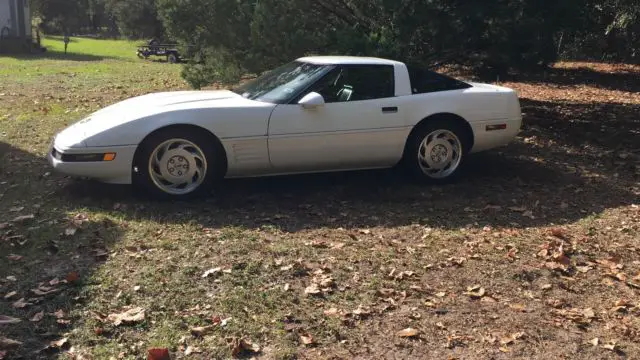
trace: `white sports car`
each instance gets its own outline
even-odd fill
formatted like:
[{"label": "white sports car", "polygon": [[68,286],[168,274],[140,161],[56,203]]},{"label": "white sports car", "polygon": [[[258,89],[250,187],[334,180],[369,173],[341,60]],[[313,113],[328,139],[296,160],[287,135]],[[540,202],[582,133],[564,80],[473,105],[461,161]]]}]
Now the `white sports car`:
[{"label": "white sports car", "polygon": [[55,170],[68,175],[93,178],[108,183],[133,184],[155,195],[173,198],[190,197],[207,193],[218,179],[226,178],[393,167],[400,162],[418,177],[437,182],[448,180],[455,176],[466,155],[507,144],[519,133],[522,119],[518,96],[515,91],[505,87],[460,81],[419,67],[408,66],[401,62],[377,58],[320,56],[300,58],[267,73],[232,90],[162,92],[131,98],[102,109],[58,133],[52,142],[47,158]]}]

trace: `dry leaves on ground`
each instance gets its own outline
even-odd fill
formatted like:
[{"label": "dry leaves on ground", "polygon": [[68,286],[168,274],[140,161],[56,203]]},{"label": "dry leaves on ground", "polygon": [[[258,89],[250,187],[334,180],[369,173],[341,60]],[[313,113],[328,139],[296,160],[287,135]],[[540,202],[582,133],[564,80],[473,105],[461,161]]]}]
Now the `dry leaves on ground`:
[{"label": "dry leaves on ground", "polygon": [[3,350],[16,348],[22,345],[22,342],[11,339],[1,336],[0,337],[0,350]]},{"label": "dry leaves on ground", "polygon": [[19,319],[4,315],[0,315],[0,325],[7,325],[20,323],[22,321]]},{"label": "dry leaves on ground", "polygon": [[407,328],[397,332],[396,335],[397,336],[403,338],[410,338],[415,337],[419,335],[419,331],[416,329],[410,327],[408,328]]},{"label": "dry leaves on ground", "polygon": [[31,303],[26,301],[25,298],[21,298],[13,303],[12,305],[14,308],[21,309],[25,308],[31,305],[34,305]]},{"label": "dry leaves on ground", "polygon": [[587,325],[591,323],[596,318],[596,314],[592,308],[582,309],[574,309],[552,309],[552,313],[559,316],[574,322],[580,325]]},{"label": "dry leaves on ground", "polygon": [[299,335],[300,339],[300,342],[305,345],[311,345],[315,344],[315,340],[311,334],[307,333],[303,333]]},{"label": "dry leaves on ground", "polygon": [[246,338],[234,338],[231,340],[232,348],[232,356],[237,358],[247,353],[251,354],[252,353],[259,353],[261,349],[259,345],[254,343],[250,340]]},{"label": "dry leaves on ground", "polygon": [[137,307],[130,309],[120,313],[112,313],[107,316],[107,321],[112,322],[116,326],[123,324],[130,324],[139,322],[145,320],[145,310],[141,307]]},{"label": "dry leaves on ground", "polygon": [[38,322],[42,320],[44,316],[44,311],[41,311],[37,313],[33,315],[33,317],[29,320],[32,322]]},{"label": "dry leaves on ground", "polygon": [[212,331],[216,326],[217,325],[210,325],[208,326],[194,327],[190,329],[191,334],[194,336],[200,337],[206,335]]}]

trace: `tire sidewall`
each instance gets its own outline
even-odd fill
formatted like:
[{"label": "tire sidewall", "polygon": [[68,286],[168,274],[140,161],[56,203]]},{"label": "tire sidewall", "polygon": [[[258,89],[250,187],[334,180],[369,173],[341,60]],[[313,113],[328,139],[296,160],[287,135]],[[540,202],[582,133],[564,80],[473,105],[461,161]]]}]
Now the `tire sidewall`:
[{"label": "tire sidewall", "polygon": [[[164,200],[182,200],[209,196],[214,186],[224,175],[221,171],[220,153],[216,151],[217,149],[214,142],[207,136],[191,129],[179,129],[173,129],[161,130],[151,135],[142,142],[134,158],[134,163],[132,167],[132,182],[134,187],[153,198]],[[156,147],[162,143],[171,139],[182,139],[187,140],[195,144],[202,150],[207,162],[207,171],[204,180],[197,189],[187,194],[177,195],[167,193],[158,188],[151,178],[149,171],[149,161],[152,154]],[[134,171],[136,167],[138,171]]]},{"label": "tire sidewall", "polygon": [[[469,151],[469,145],[464,136],[464,130],[459,127],[441,120],[434,120],[421,127],[411,135],[405,150],[404,159],[405,166],[414,179],[422,182],[433,183],[449,183],[458,179],[460,173]],[[461,159],[455,171],[447,177],[439,179],[430,177],[424,173],[420,165],[418,157],[419,148],[426,137],[433,132],[439,130],[447,130],[451,132],[457,137],[461,144],[462,150]]]}]

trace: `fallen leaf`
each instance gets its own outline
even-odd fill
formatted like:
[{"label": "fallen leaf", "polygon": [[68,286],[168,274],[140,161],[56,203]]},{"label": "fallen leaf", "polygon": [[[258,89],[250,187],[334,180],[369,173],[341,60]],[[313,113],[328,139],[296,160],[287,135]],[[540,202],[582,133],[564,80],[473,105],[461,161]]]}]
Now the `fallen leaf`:
[{"label": "fallen leaf", "polygon": [[407,328],[397,332],[396,335],[396,336],[404,338],[408,338],[415,337],[419,334],[418,330],[410,327],[408,328]]},{"label": "fallen leaf", "polygon": [[38,322],[42,320],[44,316],[44,311],[41,311],[37,313],[29,320],[32,322]]},{"label": "fallen leaf", "polygon": [[209,325],[211,326],[194,327],[190,329],[191,334],[194,336],[200,337],[205,335],[211,332],[215,327],[215,325]]},{"label": "fallen leaf", "polygon": [[10,299],[16,295],[17,295],[17,291],[12,291],[8,293],[4,296],[5,301]]},{"label": "fallen leaf", "polygon": [[12,222],[15,223],[21,223],[26,222],[35,218],[35,215],[31,214],[27,215],[19,216],[10,221]]},{"label": "fallen leaf", "polygon": [[148,348],[148,353],[147,360],[171,360],[169,352],[170,351],[166,348],[150,348],[149,350]]},{"label": "fallen leaf", "polygon": [[595,313],[593,309],[592,308],[588,308],[584,310],[583,311],[582,313],[585,317],[590,319],[595,318]]},{"label": "fallen leaf", "polygon": [[75,235],[78,229],[74,227],[69,227],[64,230],[65,237],[66,236],[70,236],[68,237]]},{"label": "fallen leaf", "polygon": [[324,311],[324,315],[329,316],[333,316],[338,315],[339,311],[338,309],[334,307]]},{"label": "fallen leaf", "polygon": [[560,228],[553,228],[548,232],[553,236],[561,239],[565,239],[566,237],[566,233],[564,229]]},{"label": "fallen leaf", "polygon": [[608,343],[603,345],[602,347],[605,349],[612,351],[617,351],[618,345],[617,346],[617,341],[613,341],[613,340],[609,342]]},{"label": "fallen leaf", "polygon": [[526,335],[524,332],[518,332],[513,334],[508,337],[503,338],[500,342],[503,345],[508,345],[522,338]]},{"label": "fallen leaf", "polygon": [[251,340],[244,338],[239,339],[235,338],[232,343],[233,344],[232,351],[232,357],[240,357],[243,353],[247,352],[252,353],[256,353],[260,352],[261,348],[258,344],[254,344]]},{"label": "fallen leaf", "polygon": [[582,273],[586,273],[594,268],[591,267],[589,266],[576,266],[576,270]]},{"label": "fallen leaf", "polygon": [[300,335],[300,342],[305,345],[311,345],[315,343],[315,341],[312,335],[307,333]]},{"label": "fallen leaf", "polygon": [[56,293],[60,291],[60,289],[52,288],[44,286],[40,286],[40,287],[35,289],[31,289],[31,293],[32,292],[37,296],[45,296],[51,294]]},{"label": "fallen leaf", "polygon": [[54,341],[52,341],[49,346],[51,348],[60,349],[64,347],[68,342],[68,338],[64,338]]},{"label": "fallen leaf", "polygon": [[22,342],[14,340],[1,336],[0,337],[0,349],[10,349],[18,347],[22,345]]},{"label": "fallen leaf", "polygon": [[467,288],[467,292],[463,293],[473,298],[481,298],[486,295],[484,294],[486,293],[485,289],[477,285],[472,287]]},{"label": "fallen leaf", "polygon": [[222,319],[220,323],[220,325],[221,327],[225,327],[228,323],[228,322],[232,320],[232,317],[227,317],[229,318]]},{"label": "fallen leaf", "polygon": [[222,268],[220,267],[215,267],[217,268],[208,269],[210,270],[205,271],[201,277],[204,278],[206,278],[210,276],[211,275],[218,273],[222,271]]},{"label": "fallen leaf", "polygon": [[12,261],[18,261],[22,259],[23,257],[24,256],[13,254],[11,254],[7,256],[8,259]]},{"label": "fallen leaf", "polygon": [[8,210],[11,212],[19,212],[23,210],[24,210],[25,207],[23,206],[19,206],[21,207],[12,207]]},{"label": "fallen leaf", "polygon": [[317,284],[314,283],[305,288],[304,293],[308,295],[316,295],[321,293],[321,291]]},{"label": "fallen leaf", "polygon": [[526,305],[522,304],[509,304],[509,307],[514,310],[521,312],[526,312]]},{"label": "fallen leaf", "polygon": [[377,290],[377,293],[379,296],[386,297],[392,296],[395,292],[395,290],[393,289],[389,289],[383,288]]},{"label": "fallen leaf", "polygon": [[353,311],[352,310],[352,314],[357,316],[360,317],[365,317],[371,314],[371,311],[367,308],[366,308],[361,305],[359,305],[357,309]]},{"label": "fallen leaf", "polygon": [[439,292],[434,295],[437,297],[442,298],[446,296],[446,293],[444,292]]},{"label": "fallen leaf", "polygon": [[74,271],[67,274],[67,275],[65,278],[68,283],[74,283],[78,281],[79,279],[79,273]]},{"label": "fallen leaf", "polygon": [[184,356],[188,356],[192,354],[197,354],[202,353],[202,349],[198,348],[199,347],[187,346],[187,347],[184,352]]},{"label": "fallen leaf", "polygon": [[15,324],[19,323],[22,321],[19,319],[4,315],[0,315],[0,325],[4,325]]},{"label": "fallen leaf", "polygon": [[108,315],[107,320],[111,322],[116,326],[123,324],[129,324],[139,322],[145,319],[145,310],[141,307],[136,307],[125,311],[121,313],[115,313]]},{"label": "fallen leaf", "polygon": [[599,338],[596,337],[589,341],[589,343],[593,345],[595,347],[599,345]]},{"label": "fallen leaf", "polygon": [[526,211],[523,213],[522,214],[523,217],[529,217],[531,219],[535,219],[535,216],[534,216],[532,211],[528,210],[530,211]]},{"label": "fallen leaf", "polygon": [[53,313],[54,316],[58,319],[64,318],[65,316],[65,315],[64,311],[60,309]]},{"label": "fallen leaf", "polygon": [[21,298],[12,304],[13,307],[16,308],[21,309],[34,304],[27,302],[26,302],[24,298]]}]

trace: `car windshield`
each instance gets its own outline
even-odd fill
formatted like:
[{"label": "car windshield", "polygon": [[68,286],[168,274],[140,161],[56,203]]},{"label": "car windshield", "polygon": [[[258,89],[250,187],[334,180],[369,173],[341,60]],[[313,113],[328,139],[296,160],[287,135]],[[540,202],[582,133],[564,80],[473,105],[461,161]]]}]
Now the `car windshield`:
[{"label": "car windshield", "polygon": [[232,91],[248,99],[273,103],[284,103],[311,85],[329,71],[335,67],[331,65],[321,65],[295,61],[290,63],[283,65],[233,89]]}]

